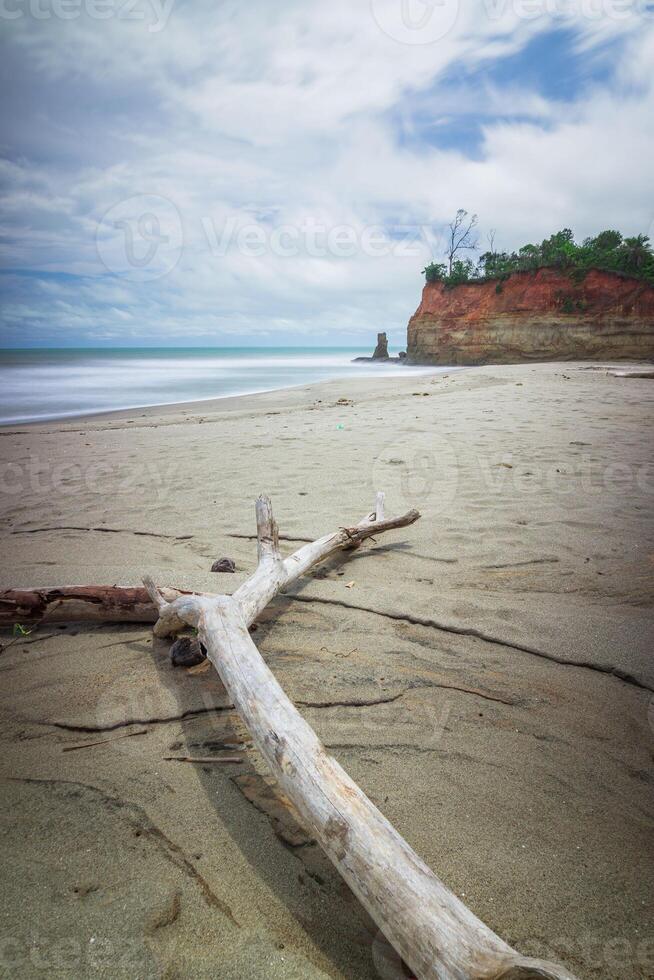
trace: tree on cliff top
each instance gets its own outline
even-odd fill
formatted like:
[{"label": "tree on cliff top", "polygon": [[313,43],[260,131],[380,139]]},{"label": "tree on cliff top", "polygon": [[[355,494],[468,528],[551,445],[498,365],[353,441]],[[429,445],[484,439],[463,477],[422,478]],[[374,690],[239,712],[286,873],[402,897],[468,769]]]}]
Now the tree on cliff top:
[{"label": "tree on cliff top", "polygon": [[449,232],[446,254],[448,259],[448,272],[451,277],[453,270],[453,264],[459,252],[466,250],[476,250],[478,246],[478,240],[474,234],[474,230],[478,222],[478,218],[476,214],[469,216],[465,209],[459,209],[455,217],[448,226]]},{"label": "tree on cliff top", "polygon": [[577,244],[571,229],[564,229],[543,240],[539,245],[527,244],[514,253],[496,252],[493,248],[481,255],[476,267],[469,259],[463,260],[456,257],[457,251],[476,246],[471,233],[476,224],[476,216],[467,221],[467,212],[460,210],[450,228],[449,266],[431,262],[423,271],[428,282],[442,282],[449,287],[472,281],[501,280],[516,272],[535,271],[544,267],[557,268],[580,280],[592,269],[614,272],[643,280],[654,286],[654,253],[647,235],[624,238],[620,232],[613,230],[603,231],[595,237],[586,238],[581,245]]},{"label": "tree on cliff top", "polygon": [[607,251],[611,251],[618,248],[621,244],[623,240],[623,236],[619,231],[611,230],[605,230],[594,238],[591,237],[584,240],[584,247],[598,250],[603,252]]},{"label": "tree on cliff top", "polygon": [[[473,232],[478,223],[478,217],[475,213],[471,217],[465,209],[458,209],[454,218],[448,225],[447,246],[444,253],[448,259],[447,264],[432,262],[428,264],[422,271],[426,278],[426,283],[444,282],[448,285],[455,285],[474,277],[474,266],[470,259],[463,260],[457,257],[459,253],[468,250],[477,250],[478,240]],[[491,250],[494,242],[495,231],[492,231]]]}]

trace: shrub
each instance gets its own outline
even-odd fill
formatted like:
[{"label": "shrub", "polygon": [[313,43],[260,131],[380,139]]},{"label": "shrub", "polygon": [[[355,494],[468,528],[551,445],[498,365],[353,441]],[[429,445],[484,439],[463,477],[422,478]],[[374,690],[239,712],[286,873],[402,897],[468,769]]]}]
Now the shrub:
[{"label": "shrub", "polygon": [[642,280],[654,286],[654,252],[648,236],[623,237],[619,231],[609,229],[601,232],[595,237],[586,238],[581,245],[577,244],[570,229],[563,229],[544,240],[538,245],[529,243],[512,253],[490,251],[481,255],[476,267],[469,260],[453,262],[450,275],[443,264],[431,263],[423,270],[428,282],[443,281],[448,287],[471,281],[503,280],[515,272],[535,272],[544,267],[558,268],[567,273],[575,283],[580,283],[591,269],[614,272]]},{"label": "shrub", "polygon": [[470,259],[461,260],[457,259],[452,262],[452,270],[450,274],[445,277],[445,285],[449,288],[466,283],[475,277],[475,269],[474,265]]},{"label": "shrub", "polygon": [[446,280],[447,274],[447,269],[446,265],[432,262],[427,265],[422,271],[425,276],[427,283],[433,283]]}]

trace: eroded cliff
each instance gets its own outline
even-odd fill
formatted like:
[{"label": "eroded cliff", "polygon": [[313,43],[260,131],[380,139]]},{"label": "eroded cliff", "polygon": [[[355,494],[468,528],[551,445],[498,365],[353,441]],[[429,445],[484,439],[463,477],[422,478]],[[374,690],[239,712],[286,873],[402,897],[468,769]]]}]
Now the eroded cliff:
[{"label": "eroded cliff", "polygon": [[450,288],[441,283],[425,284],[420,306],[409,322],[407,356],[408,362],[453,365],[558,360],[654,360],[654,288],[642,281],[592,269],[580,283],[556,269],[543,268],[535,272],[514,273],[504,281],[473,282]]}]

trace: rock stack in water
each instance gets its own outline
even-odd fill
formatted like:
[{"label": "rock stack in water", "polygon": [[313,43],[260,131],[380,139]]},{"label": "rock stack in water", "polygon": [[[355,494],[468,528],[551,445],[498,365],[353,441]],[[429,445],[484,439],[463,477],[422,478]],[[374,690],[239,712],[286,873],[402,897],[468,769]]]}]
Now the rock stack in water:
[{"label": "rock stack in water", "polygon": [[387,336],[385,332],[382,332],[377,334],[377,345],[373,354],[372,360],[387,360],[389,357]]}]

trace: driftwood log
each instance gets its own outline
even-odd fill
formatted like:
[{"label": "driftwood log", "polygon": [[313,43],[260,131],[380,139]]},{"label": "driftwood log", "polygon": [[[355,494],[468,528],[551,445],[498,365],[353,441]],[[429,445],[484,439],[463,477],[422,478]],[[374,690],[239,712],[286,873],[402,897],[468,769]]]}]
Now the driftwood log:
[{"label": "driftwood log", "polygon": [[520,955],[473,914],[426,865],[322,745],[316,735],[286,695],[254,645],[248,627],[275,596],[316,564],[339,550],[357,548],[366,538],[414,523],[420,516],[416,510],[394,519],[385,519],[383,494],[377,494],[375,511],[355,526],[339,530],[306,545],[285,559],[280,555],[277,528],[268,498],[257,500],[258,568],[231,596],[179,592],[157,588],[150,578],[144,580],[149,603],[141,590],[116,588],[40,590],[6,593],[0,596],[2,622],[33,621],[93,620],[155,621],[154,634],[170,638],[189,625],[196,628],[209,657],[256,745],[282,789],[353,892],[419,980],[526,980],[532,978],[575,980],[563,967]]},{"label": "driftwood log", "polygon": [[[115,586],[99,586],[48,587],[0,592],[0,627],[10,627],[14,625],[78,622],[134,622],[155,623],[158,617],[158,609],[152,602],[145,587],[138,588]],[[175,589],[162,589],[162,595],[171,600],[189,593]]]}]

